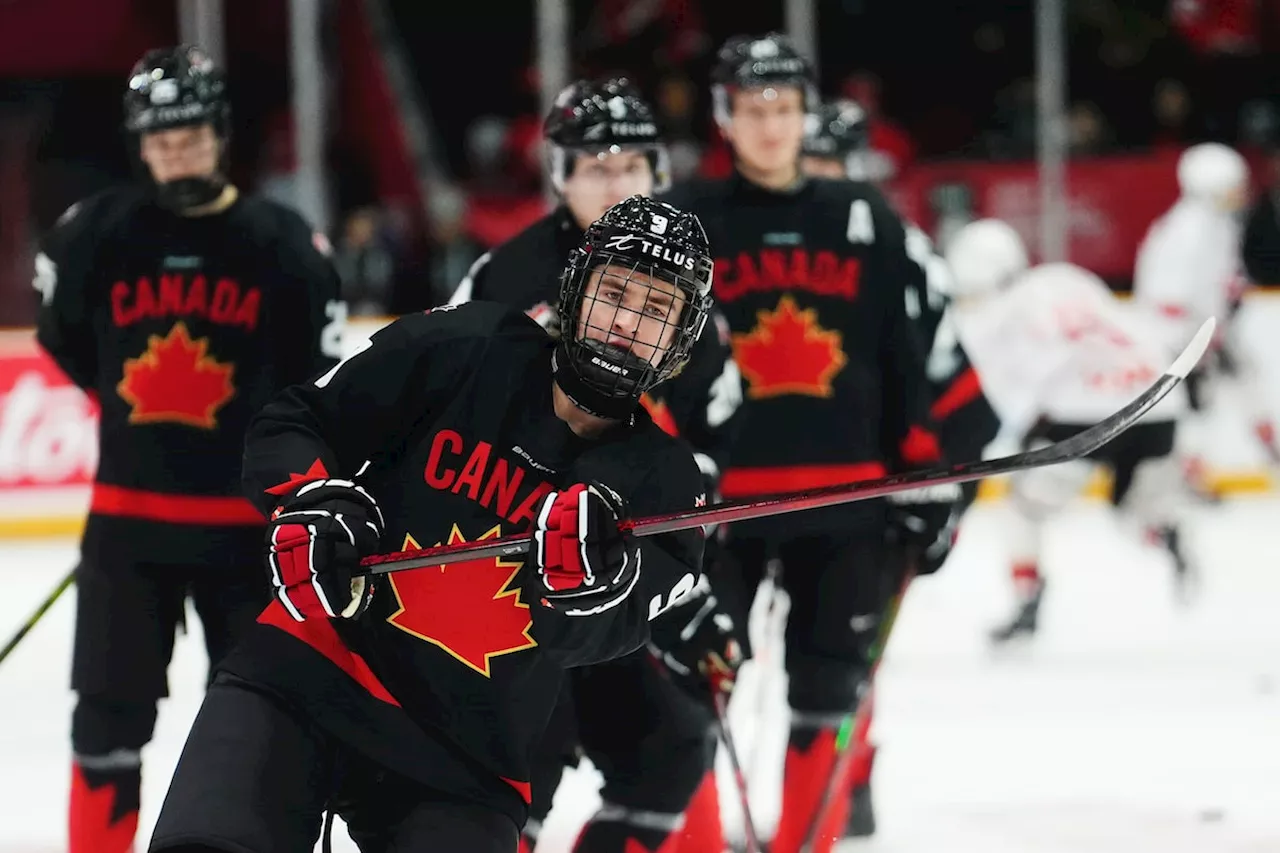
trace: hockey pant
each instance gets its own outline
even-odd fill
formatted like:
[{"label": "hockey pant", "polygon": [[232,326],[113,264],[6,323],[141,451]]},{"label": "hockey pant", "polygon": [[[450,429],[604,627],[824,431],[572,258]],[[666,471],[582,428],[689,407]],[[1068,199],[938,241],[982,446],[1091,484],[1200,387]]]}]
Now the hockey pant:
[{"label": "hockey pant", "polygon": [[518,842],[518,829],[507,815],[473,802],[452,798],[387,771],[340,744],[279,700],[229,675],[221,673],[210,688],[189,735],[164,802],[149,850],[181,853],[311,851],[321,835],[326,807],[342,816],[351,838],[363,853],[418,850],[463,851],[470,853],[514,853]]},{"label": "hockey pant", "polygon": [[269,598],[264,574],[254,559],[245,570],[225,568],[190,568],[117,563],[86,553],[77,573],[77,608],[72,680],[78,699],[72,718],[73,761],[69,813],[69,853],[122,853],[131,849],[137,826],[141,779],[141,749],[152,739],[158,700],[168,694],[166,671],[173,649],[176,627],[183,622],[186,599],[190,594],[202,624],[208,657],[215,662],[229,651],[236,637],[250,626]]},{"label": "hockey pant", "polygon": [[590,818],[572,848],[580,853],[682,853],[722,849],[717,798],[713,779],[714,737],[709,709],[671,682],[646,650],[614,662],[572,670],[534,760],[531,818],[524,831],[526,848],[531,850],[566,764],[575,764],[579,755],[587,756],[604,778],[601,808]]},{"label": "hockey pant", "polygon": [[[1046,523],[1080,494],[1100,465],[1113,473],[1112,503],[1145,530],[1164,531],[1175,529],[1189,497],[1185,478],[1174,452],[1176,422],[1163,420],[1140,423],[1085,460],[1029,470],[1012,476],[1008,521],[1001,531],[1009,549],[1015,590],[1020,597],[1032,594],[1043,583],[1039,571],[1042,536]],[[1045,423],[1036,426],[1028,437],[1029,448],[1062,441],[1087,429],[1089,425]]]},{"label": "hockey pant", "polygon": [[[770,847],[771,853],[796,853],[808,833],[835,765],[837,733],[867,687],[868,653],[876,635],[885,606],[901,582],[901,564],[889,556],[881,529],[857,533],[806,536],[780,541],[750,538],[730,539],[729,551],[740,565],[747,583],[754,587],[763,576],[767,560],[775,558],[781,562],[780,581],[791,601],[784,637],[791,722],[784,770],[782,808],[777,831]],[[823,817],[815,850],[824,853],[844,833],[853,789],[869,780],[873,753],[865,723],[848,747],[855,750],[850,772],[837,782],[832,808]]]}]

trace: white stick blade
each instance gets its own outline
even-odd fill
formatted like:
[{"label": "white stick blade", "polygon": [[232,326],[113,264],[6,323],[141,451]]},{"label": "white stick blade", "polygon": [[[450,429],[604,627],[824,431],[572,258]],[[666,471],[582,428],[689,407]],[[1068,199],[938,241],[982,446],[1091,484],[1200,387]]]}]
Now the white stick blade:
[{"label": "white stick blade", "polygon": [[1191,341],[1165,373],[1184,380],[1189,373],[1197,364],[1203,356],[1211,342],[1216,323],[1215,318],[1211,317],[1205,321]]}]

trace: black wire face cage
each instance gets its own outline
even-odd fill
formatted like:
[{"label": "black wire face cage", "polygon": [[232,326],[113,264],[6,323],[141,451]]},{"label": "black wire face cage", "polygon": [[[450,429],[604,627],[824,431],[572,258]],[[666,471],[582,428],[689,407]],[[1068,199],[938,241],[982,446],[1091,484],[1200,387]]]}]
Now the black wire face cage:
[{"label": "black wire face cage", "polygon": [[[596,392],[617,400],[638,400],[642,394],[676,374],[687,363],[692,347],[701,334],[710,310],[710,259],[643,240],[639,235],[620,233],[605,241],[605,247],[621,242],[636,251],[625,253],[606,249],[576,250],[563,276],[559,309],[564,349],[577,375]],[[642,243],[656,248],[665,261],[655,262],[636,257]],[[668,337],[663,357],[654,365],[651,354]],[[627,338],[625,347],[618,338]]]}]

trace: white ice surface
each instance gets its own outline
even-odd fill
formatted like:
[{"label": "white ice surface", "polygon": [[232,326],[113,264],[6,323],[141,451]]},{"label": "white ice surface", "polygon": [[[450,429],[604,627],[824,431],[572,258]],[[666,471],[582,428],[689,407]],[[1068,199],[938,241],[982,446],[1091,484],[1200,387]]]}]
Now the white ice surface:
[{"label": "white ice surface", "polygon": [[[1263,500],[1198,511],[1187,531],[1188,549],[1203,573],[1202,596],[1189,607],[1178,607],[1171,593],[1171,571],[1161,555],[1136,545],[1099,506],[1079,506],[1052,528],[1041,634],[1029,645],[993,656],[984,639],[987,627],[1008,612],[1009,597],[999,540],[1001,508],[987,505],[969,519],[954,560],[941,575],[919,581],[909,595],[881,674],[876,734],[881,746],[873,787],[881,830],[874,841],[846,846],[874,853],[1270,853],[1280,852],[1280,502]],[[67,688],[74,603],[67,594],[0,669],[0,853],[49,853],[64,849],[71,696]],[[190,636],[180,639],[170,675],[174,697],[163,703],[156,738],[145,754],[142,836],[148,835],[199,700],[204,668],[197,621]],[[759,668],[745,672],[732,714],[741,749],[763,767],[752,795],[757,821],[767,827],[776,819],[776,769],[784,726],[777,678],[768,699],[756,706]],[[74,561],[75,549],[67,543],[0,545],[0,641],[6,639]],[[595,774],[588,769],[567,776],[538,850],[564,851],[595,804]],[[727,776],[720,786],[727,818],[736,813]],[[355,850],[339,829],[334,850]],[[764,727],[752,720],[757,706],[767,709]],[[775,735],[757,743],[761,729]]]}]

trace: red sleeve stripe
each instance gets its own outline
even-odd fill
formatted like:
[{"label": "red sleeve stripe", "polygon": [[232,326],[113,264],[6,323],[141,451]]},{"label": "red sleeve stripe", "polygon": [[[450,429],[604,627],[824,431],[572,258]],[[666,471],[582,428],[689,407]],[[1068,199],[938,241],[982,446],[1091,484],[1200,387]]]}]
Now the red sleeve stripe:
[{"label": "red sleeve stripe", "polygon": [[970,367],[960,375],[934,403],[930,411],[931,418],[936,421],[943,421],[956,411],[978,398],[982,392],[981,384],[974,367]]}]

